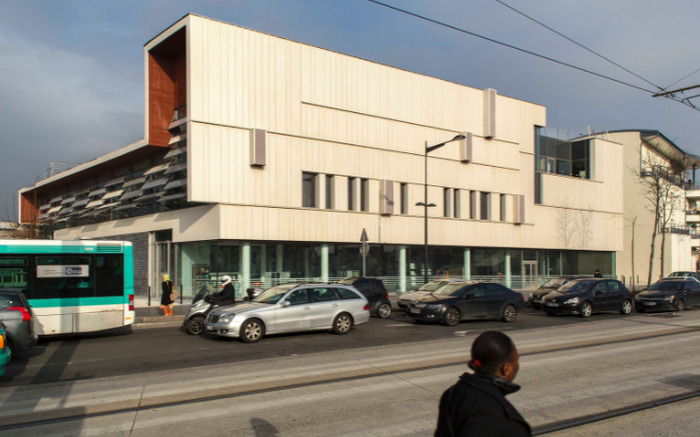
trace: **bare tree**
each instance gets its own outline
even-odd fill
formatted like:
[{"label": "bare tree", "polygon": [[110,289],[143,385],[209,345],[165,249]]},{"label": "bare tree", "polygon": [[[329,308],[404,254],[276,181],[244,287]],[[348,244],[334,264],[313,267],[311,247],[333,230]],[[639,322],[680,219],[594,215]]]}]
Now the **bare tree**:
[{"label": "bare tree", "polygon": [[567,208],[562,208],[557,211],[557,220],[556,235],[562,243],[565,249],[569,249],[576,231],[576,224],[575,217],[572,211]]},{"label": "bare tree", "polygon": [[658,233],[662,231],[662,239],[660,259],[662,277],[664,272],[664,253],[666,238],[666,231],[674,213],[678,209],[683,193],[681,186],[682,182],[682,169],[677,168],[655,155],[648,155],[642,159],[642,168],[639,174],[647,200],[649,201],[648,208],[654,215],[654,224],[652,228],[647,286],[651,284],[656,240]]},{"label": "bare tree", "polygon": [[590,240],[592,232],[592,213],[589,206],[589,211],[579,211],[578,221],[578,225],[581,244],[580,247],[582,249],[586,249],[589,245]]}]

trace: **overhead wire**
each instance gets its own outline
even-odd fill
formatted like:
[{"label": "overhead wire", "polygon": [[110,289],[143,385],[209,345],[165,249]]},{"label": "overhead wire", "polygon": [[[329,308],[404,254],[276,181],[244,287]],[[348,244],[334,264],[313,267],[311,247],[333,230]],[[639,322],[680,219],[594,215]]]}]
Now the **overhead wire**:
[{"label": "overhead wire", "polygon": [[665,89],[655,84],[625,67],[603,55],[593,50],[582,44],[542,22],[534,18],[515,8],[501,0],[493,0],[528,19],[536,23],[573,43],[574,44],[614,65],[662,91],[665,91]]},{"label": "overhead wire", "polygon": [[[372,3],[416,18],[472,36],[524,53],[530,55],[564,66],[629,87],[654,95],[656,92],[634,84],[627,82],[572,64],[544,55],[503,42],[438,20],[434,19],[376,0],[366,0]],[[664,89],[656,85],[628,70],[624,67],[596,53],[605,59],[659,89],[665,91]],[[699,111],[699,109],[685,99],[680,100],[672,96],[668,97],[674,100],[683,103]],[[579,45],[581,45],[563,35],[562,36]],[[592,52],[589,48],[583,47]],[[555,32],[555,30],[549,29]]]}]

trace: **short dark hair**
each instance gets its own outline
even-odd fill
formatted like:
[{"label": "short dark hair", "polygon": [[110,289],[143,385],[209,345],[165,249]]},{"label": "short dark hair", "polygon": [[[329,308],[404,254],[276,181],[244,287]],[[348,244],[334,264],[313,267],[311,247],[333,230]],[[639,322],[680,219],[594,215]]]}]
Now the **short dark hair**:
[{"label": "short dark hair", "polygon": [[514,343],[507,335],[499,331],[486,331],[478,336],[474,341],[471,348],[471,359],[468,363],[468,366],[477,373],[482,373],[491,374],[495,373],[502,364],[508,361],[516,350]]}]

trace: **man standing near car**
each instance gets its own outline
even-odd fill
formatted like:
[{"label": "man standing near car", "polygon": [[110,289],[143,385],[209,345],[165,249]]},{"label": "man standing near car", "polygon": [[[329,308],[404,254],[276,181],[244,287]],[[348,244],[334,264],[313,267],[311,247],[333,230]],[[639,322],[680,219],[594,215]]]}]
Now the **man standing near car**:
[{"label": "man standing near car", "polygon": [[519,356],[514,344],[508,336],[498,331],[487,331],[478,336],[472,345],[471,352],[471,359],[467,364],[475,373],[464,373],[455,384],[444,392],[440,401],[438,420],[435,436],[482,436],[486,437],[507,436],[531,436],[532,432],[529,425],[510,402],[506,400],[505,396],[520,389],[513,381],[519,369]]}]

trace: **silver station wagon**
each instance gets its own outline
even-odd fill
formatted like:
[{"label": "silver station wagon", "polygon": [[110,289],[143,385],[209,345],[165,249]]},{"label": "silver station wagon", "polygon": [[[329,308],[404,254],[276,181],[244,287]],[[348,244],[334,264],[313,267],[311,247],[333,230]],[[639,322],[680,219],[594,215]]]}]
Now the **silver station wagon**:
[{"label": "silver station wagon", "polygon": [[244,342],[250,343],[259,341],[266,334],[286,333],[316,330],[328,330],[340,335],[348,333],[354,325],[365,323],[370,319],[368,300],[353,287],[339,284],[290,284],[273,287],[265,291],[250,302],[217,308],[208,315],[205,324],[206,332],[221,336],[237,338]]}]

